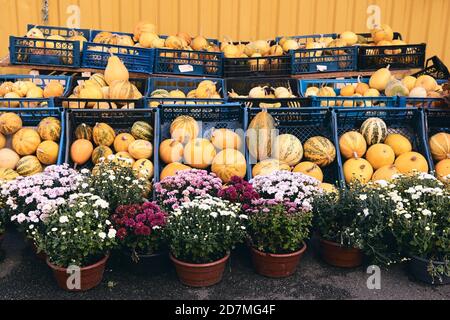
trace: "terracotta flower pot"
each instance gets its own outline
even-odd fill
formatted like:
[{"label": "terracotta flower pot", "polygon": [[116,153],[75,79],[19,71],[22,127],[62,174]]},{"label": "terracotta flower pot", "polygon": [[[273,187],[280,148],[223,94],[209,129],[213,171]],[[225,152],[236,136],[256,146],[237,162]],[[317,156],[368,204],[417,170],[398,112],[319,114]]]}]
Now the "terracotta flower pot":
[{"label": "terracotta flower pot", "polygon": [[226,264],[229,258],[229,254],[223,258],[217,261],[211,263],[205,264],[194,264],[183,262],[177,259],[171,254],[170,257],[174,264],[179,278],[182,283],[189,286],[194,287],[205,287],[214,285],[220,282],[222,279]]},{"label": "terracotta flower pot", "polygon": [[329,264],[333,266],[344,268],[353,268],[357,267],[361,265],[363,260],[363,254],[361,250],[356,248],[346,248],[337,243],[325,240],[320,238],[320,245],[321,255],[324,261]]},{"label": "terracotta flower pot", "polygon": [[[421,258],[416,256],[412,256],[409,265],[409,271],[412,277],[416,280],[432,285],[441,285],[450,284],[450,276],[442,275],[440,280],[438,276],[434,278],[428,273],[429,260]],[[438,266],[443,266],[444,262],[433,261],[433,265]]]},{"label": "terracotta flower pot", "polygon": [[274,278],[281,278],[290,276],[295,273],[297,267],[299,262],[307,248],[306,243],[303,243],[302,249],[296,252],[288,254],[275,254],[265,253],[251,247],[252,260],[257,273],[264,276]]},{"label": "terracotta flower pot", "polygon": [[94,264],[80,269],[80,288],[76,289],[70,289],[67,285],[67,281],[70,275],[67,272],[67,268],[60,267],[53,264],[47,259],[47,264],[52,270],[55,278],[59,287],[65,290],[74,292],[85,291],[89,290],[99,285],[102,281],[106,263],[109,257],[108,253],[103,259],[98,262]]}]

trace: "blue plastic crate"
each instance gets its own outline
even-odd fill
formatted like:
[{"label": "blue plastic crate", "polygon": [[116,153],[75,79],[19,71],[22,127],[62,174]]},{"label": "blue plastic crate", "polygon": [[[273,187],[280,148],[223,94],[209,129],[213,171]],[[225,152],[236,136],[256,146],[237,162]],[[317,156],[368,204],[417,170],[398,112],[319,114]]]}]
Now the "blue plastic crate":
[{"label": "blue plastic crate", "polygon": [[50,75],[0,75],[0,84],[4,82],[28,81],[31,81],[41,88],[44,89],[47,84],[52,81],[59,81],[64,87],[63,97],[70,95],[69,94],[72,82],[72,77],[59,75],[58,76]]},{"label": "blue plastic crate", "polygon": [[[448,106],[448,105],[443,98],[419,98],[403,97],[399,97],[399,106],[404,108],[407,107],[418,107],[427,109],[428,108],[442,108]],[[438,85],[442,85],[448,81],[446,80],[437,80]]]},{"label": "blue plastic crate", "polygon": [[[59,143],[59,148],[58,155],[57,164],[61,164],[64,163],[65,143],[66,140],[65,135],[65,130],[66,124],[64,111],[58,108],[32,108],[28,109],[22,108],[8,108],[0,107],[0,113],[11,112],[16,114],[21,117],[22,121],[23,127],[37,127],[40,121],[48,117],[54,117],[61,121],[61,133]],[[37,100],[36,98],[31,100]]]},{"label": "blue plastic crate", "polygon": [[282,107],[288,107],[292,108],[307,107],[311,107],[311,99],[302,97],[300,96],[298,82],[296,79],[290,78],[241,78],[237,79],[226,79],[226,87],[229,92],[233,91],[240,95],[248,95],[251,89],[258,86],[270,88],[274,88],[281,87],[290,88],[295,98],[264,98],[260,99],[248,98],[236,98],[228,97],[228,102],[238,102],[243,104],[247,107],[273,107],[277,108]]},{"label": "blue plastic crate", "polygon": [[[166,105],[158,107],[155,127],[160,129],[159,134],[159,138],[155,143],[155,150],[159,150],[160,143],[164,140],[170,138],[170,126],[173,120],[182,115],[191,116],[199,122],[200,132],[199,137],[204,137],[208,139],[213,129],[226,128],[233,130],[241,136],[243,144],[240,151],[245,155],[246,145],[244,135],[244,131],[247,126],[247,121],[245,109],[240,104],[234,103],[229,104],[215,105]],[[155,182],[159,182],[159,176],[165,164],[155,155]]]},{"label": "blue plastic crate", "polygon": [[[201,103],[214,104],[226,102],[227,94],[223,79],[215,78],[201,78],[161,77],[152,77],[148,79],[147,91],[145,95],[147,98],[148,103],[174,104],[203,104]],[[195,90],[201,82],[205,80],[209,80],[215,82],[217,91],[221,96],[221,99],[203,99],[181,98],[152,98],[151,93],[156,90],[161,89],[169,91],[176,90],[181,90],[186,96],[191,90]]]},{"label": "blue plastic crate", "polygon": [[[388,97],[384,96],[376,97],[322,97],[312,96],[312,106],[315,107],[369,107],[373,106],[394,107],[398,106],[397,97]],[[353,85],[359,82],[366,83],[370,82],[368,78],[362,78],[358,79],[309,79],[299,80],[299,89],[302,96],[304,96],[308,87],[314,86],[317,87],[328,86],[334,88],[337,95],[340,93],[340,89],[346,85]]]},{"label": "blue plastic crate", "polygon": [[[81,65],[81,50],[82,46],[79,41],[61,40],[34,39],[30,38],[10,36],[9,48],[10,52],[10,63],[15,64],[42,65],[47,66],[58,66],[79,68]],[[60,27],[38,26],[28,25],[28,30],[35,27],[41,30],[46,37],[53,35],[59,35],[66,38],[76,35],[82,35],[88,40],[90,36],[90,31],[85,29],[72,29]]]},{"label": "blue plastic crate", "polygon": [[[75,139],[75,131],[78,125],[84,123],[90,126],[94,126],[97,122],[104,122],[111,126],[117,134],[125,132],[129,133],[133,124],[137,121],[144,121],[149,123],[154,129],[153,135],[154,139],[150,142],[155,146],[155,141],[157,137],[158,128],[155,124],[155,110],[148,109],[122,110],[124,109],[106,110],[102,110],[70,109],[65,112],[66,120],[66,137],[65,162],[74,167],[74,164],[70,157],[70,148]],[[92,169],[93,164],[90,160],[84,166],[76,168],[78,169],[85,168]],[[154,155],[156,155],[156,149],[154,148]],[[153,163],[154,158],[150,159]],[[156,166],[154,163],[155,169],[156,171]],[[112,149],[114,151],[113,146]]]},{"label": "blue plastic crate", "polygon": [[297,42],[301,45],[306,45],[307,42],[314,42],[318,41],[322,38],[331,38],[336,39],[340,36],[336,33],[328,33],[326,34],[303,35],[291,36],[281,37],[277,37],[275,40],[278,44],[282,38],[293,39],[297,40]]},{"label": "blue plastic crate", "polygon": [[[423,110],[424,114],[424,118],[425,128],[424,133],[429,153],[429,158],[432,159],[431,151],[429,147],[429,139],[434,135],[438,133],[443,132],[450,134],[450,109],[444,109],[428,108],[430,109]],[[435,161],[432,161],[432,170],[434,170]]]},{"label": "blue plastic crate", "polygon": [[[359,131],[362,124],[365,120],[371,117],[381,118],[386,124],[388,129],[388,134],[394,133],[398,133],[408,137],[412,144],[413,150],[422,154],[426,159],[430,168],[432,168],[432,161],[430,157],[425,136],[425,120],[424,115],[421,109],[413,108],[406,109],[396,108],[378,108],[365,108],[339,109],[332,111],[336,114],[337,134],[337,138],[349,131]],[[341,154],[338,143],[336,144],[338,161],[343,165],[345,161]],[[342,184],[345,185],[343,166],[339,167],[341,171]]]},{"label": "blue plastic crate", "polygon": [[[99,103],[106,103],[109,105],[109,109],[117,108],[122,109],[140,109],[144,108],[144,99],[93,99],[71,98],[66,97],[62,98],[54,98],[54,104],[56,107],[68,109],[97,109]],[[143,96],[147,89],[147,80],[142,78],[130,78],[129,81],[136,86]],[[80,85],[84,81],[89,79],[89,77],[73,77],[69,91],[69,95],[73,92],[76,86]]]},{"label": "blue plastic crate", "polygon": [[[275,127],[279,130],[279,134],[291,134],[295,136],[304,144],[310,138],[317,136],[322,136],[330,140],[337,148],[336,125],[334,115],[330,109],[324,108],[275,108],[266,110],[274,119],[276,123]],[[322,168],[324,176],[324,182],[335,184],[342,180],[340,169],[339,157],[336,157],[335,161],[326,167]],[[247,109],[248,115],[248,123],[250,124],[252,120],[263,109],[257,108]],[[247,151],[249,160],[252,165],[258,162]],[[252,166],[248,166],[247,176],[250,180],[252,176]]]}]

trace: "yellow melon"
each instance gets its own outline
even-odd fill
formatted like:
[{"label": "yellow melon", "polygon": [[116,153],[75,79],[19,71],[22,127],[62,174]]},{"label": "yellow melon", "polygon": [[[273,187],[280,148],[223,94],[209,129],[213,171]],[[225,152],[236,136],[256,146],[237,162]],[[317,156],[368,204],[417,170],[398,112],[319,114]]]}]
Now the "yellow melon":
[{"label": "yellow melon", "polygon": [[367,144],[365,139],[363,135],[356,131],[350,131],[342,135],[339,140],[339,145],[341,153],[346,159],[353,158],[359,158],[363,156],[366,152],[367,148]]},{"label": "yellow melon", "polygon": [[214,147],[210,141],[206,139],[199,138],[192,140],[187,143],[184,149],[184,155],[185,163],[189,165],[194,168],[205,169],[210,166],[213,160],[216,155],[216,151]]},{"label": "yellow melon", "polygon": [[144,140],[137,140],[133,142],[128,146],[128,152],[133,158],[137,160],[144,159],[148,159],[152,157],[153,151],[153,147],[151,142]]},{"label": "yellow melon", "polygon": [[49,165],[56,164],[57,162],[59,149],[59,145],[55,142],[51,140],[47,140],[40,143],[36,151],[36,155],[40,162],[45,165]]},{"label": "yellow melon", "polygon": [[135,139],[131,134],[127,133],[121,133],[117,135],[114,141],[114,150],[117,152],[128,151],[129,145],[135,141]]},{"label": "yellow melon", "polygon": [[396,167],[396,166],[392,164],[393,165],[387,165],[382,167],[375,171],[375,172],[372,177],[372,180],[375,181],[383,180],[388,181],[392,180],[393,176],[400,173]]},{"label": "yellow melon", "polygon": [[432,155],[434,160],[439,161],[450,158],[450,133],[440,132],[440,133],[433,135],[430,140],[429,143]]},{"label": "yellow melon", "polygon": [[320,167],[314,163],[305,161],[307,162],[302,162],[297,165],[293,170],[293,172],[299,172],[312,177],[320,181],[321,182],[323,182],[323,173]]},{"label": "yellow melon", "polygon": [[17,164],[20,159],[19,155],[14,151],[8,148],[4,148],[0,150],[0,168],[15,169]]},{"label": "yellow melon", "polygon": [[290,171],[291,169],[289,165],[283,162],[276,159],[265,159],[255,165],[252,170],[252,176],[255,177],[261,175],[268,175],[276,171]]},{"label": "yellow melon", "polygon": [[372,177],[373,173],[373,169],[371,165],[367,160],[360,158],[352,158],[347,160],[344,164],[343,169],[346,182],[350,183],[355,180],[365,184],[365,183],[369,182]]},{"label": "yellow melon", "polygon": [[319,188],[323,190],[324,192],[329,193],[335,193],[337,192],[337,188],[333,185],[328,183],[321,183],[319,186]]},{"label": "yellow melon", "polygon": [[444,159],[437,163],[435,167],[436,175],[438,178],[440,180],[444,182],[450,182],[450,159]]},{"label": "yellow melon", "polygon": [[241,147],[242,143],[241,138],[238,134],[231,130],[222,128],[223,129],[218,129],[214,130],[211,136],[211,141],[216,148],[221,150],[224,149],[234,149],[239,150]]},{"label": "yellow melon", "polygon": [[384,166],[393,164],[395,160],[395,154],[392,148],[388,145],[379,143],[373,145],[368,149],[366,154],[366,158],[375,170],[376,170]]},{"label": "yellow melon", "polygon": [[408,138],[400,134],[389,134],[386,138],[384,142],[384,143],[392,148],[394,152],[396,157],[397,157],[407,152],[413,151],[412,150],[412,145]]},{"label": "yellow melon", "polygon": [[212,162],[211,171],[217,175],[224,183],[228,183],[234,175],[243,179],[246,174],[246,162],[245,158],[243,154],[237,150],[233,149],[224,149],[216,155]]},{"label": "yellow melon", "polygon": [[10,135],[15,133],[22,128],[22,119],[16,114],[12,112],[8,112],[0,115],[0,131],[1,133],[6,135]]},{"label": "yellow melon", "polygon": [[175,176],[178,171],[190,170],[192,168],[186,165],[182,164],[178,162],[174,162],[165,166],[160,175],[160,181],[161,181],[166,178],[171,176]]},{"label": "yellow melon", "polygon": [[423,172],[427,173],[429,169],[428,164],[424,156],[419,153],[415,152],[407,152],[398,157],[395,162],[395,165],[400,172],[404,174],[409,173],[413,171]]},{"label": "yellow melon", "polygon": [[23,128],[14,134],[12,141],[12,147],[19,155],[23,156],[27,155],[31,155],[35,153],[38,147],[41,142],[41,139],[37,131],[31,128]]},{"label": "yellow melon", "polygon": [[146,159],[138,159],[134,164],[132,168],[136,172],[138,177],[141,178],[151,179],[153,177],[154,173],[154,168],[153,164],[150,160]]}]

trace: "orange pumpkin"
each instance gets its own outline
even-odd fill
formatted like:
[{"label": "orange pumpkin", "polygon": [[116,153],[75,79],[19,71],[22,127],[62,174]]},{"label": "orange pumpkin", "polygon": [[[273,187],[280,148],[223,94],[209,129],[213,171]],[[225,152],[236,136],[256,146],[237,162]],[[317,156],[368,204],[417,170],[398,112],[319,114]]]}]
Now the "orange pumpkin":
[{"label": "orange pumpkin", "polygon": [[184,149],[183,145],[179,142],[173,139],[166,139],[160,144],[159,153],[161,160],[165,163],[179,162],[181,161],[183,157]]},{"label": "orange pumpkin", "polygon": [[365,183],[369,182],[372,177],[373,173],[373,169],[371,165],[367,160],[360,158],[352,158],[347,160],[344,164],[343,169],[346,182],[350,183],[355,180],[362,182],[360,183]]},{"label": "orange pumpkin", "polygon": [[214,147],[210,141],[206,139],[199,138],[192,140],[187,143],[184,149],[184,155],[185,163],[189,165],[194,168],[201,169],[205,169],[209,167],[213,161],[213,160],[216,155],[216,151]]},{"label": "orange pumpkin", "polygon": [[188,170],[192,169],[192,168],[186,165],[182,164],[178,162],[174,162],[165,166],[160,175],[160,181],[161,181],[167,177],[175,176],[178,171]]},{"label": "orange pumpkin", "polygon": [[45,86],[43,94],[45,98],[57,97],[61,97],[63,95],[64,91],[64,86],[58,81],[52,80]]},{"label": "orange pumpkin", "polygon": [[398,157],[395,162],[395,165],[400,172],[404,174],[409,173],[415,170],[416,171],[423,172],[427,173],[429,169],[428,164],[424,156],[419,153],[415,152],[407,152]]},{"label": "orange pumpkin", "polygon": [[241,137],[236,133],[228,129],[221,128],[223,129],[218,129],[214,130],[211,136],[211,141],[214,146],[218,149],[220,150],[227,149],[234,149],[238,150],[241,148],[242,142]]},{"label": "orange pumpkin", "polygon": [[195,119],[189,116],[178,116],[172,123],[170,127],[171,138],[184,144],[188,143],[191,140],[196,138],[199,134],[199,128],[198,124]]},{"label": "orange pumpkin", "polygon": [[55,142],[51,140],[46,140],[48,141],[43,141],[38,147],[36,151],[36,155],[40,162],[45,165],[49,165],[56,164],[57,162],[59,149],[59,145]]},{"label": "orange pumpkin", "polygon": [[114,150],[117,152],[128,151],[129,145],[135,141],[135,139],[131,134],[127,133],[122,133],[118,135],[117,135],[114,141]]},{"label": "orange pumpkin", "polygon": [[212,162],[211,171],[217,175],[222,181],[226,183],[230,182],[233,176],[237,176],[241,178],[244,178],[246,174],[246,169],[247,167],[245,158],[243,154],[237,150],[233,149],[224,149],[216,155]]},{"label": "orange pumpkin", "polygon": [[85,164],[91,158],[93,151],[93,145],[89,140],[83,139],[78,139],[72,143],[70,151],[72,161],[76,164],[81,165]]},{"label": "orange pumpkin", "polygon": [[38,147],[41,142],[41,139],[38,133],[34,129],[28,128],[23,128],[16,132],[13,137],[12,142],[13,149],[21,156],[31,155],[35,153]]}]

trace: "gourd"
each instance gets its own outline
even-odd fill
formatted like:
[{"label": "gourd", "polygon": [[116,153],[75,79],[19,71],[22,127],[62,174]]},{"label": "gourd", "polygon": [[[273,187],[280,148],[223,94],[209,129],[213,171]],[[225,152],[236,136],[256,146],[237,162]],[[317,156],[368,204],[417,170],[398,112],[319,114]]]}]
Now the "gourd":
[{"label": "gourd", "polygon": [[22,156],[31,155],[35,153],[38,147],[41,142],[41,139],[38,133],[34,129],[28,128],[23,128],[14,134],[12,141],[12,147],[18,154]]},{"label": "gourd", "polygon": [[70,151],[71,158],[74,163],[79,165],[83,165],[90,160],[94,149],[92,144],[89,140],[83,139],[78,139],[72,143]]},{"label": "gourd", "polygon": [[227,149],[234,149],[238,150],[241,148],[242,142],[241,137],[236,133],[228,129],[222,128],[223,129],[218,129],[214,130],[211,136],[211,141],[214,146],[218,149],[220,150]]},{"label": "gourd", "polygon": [[134,163],[132,168],[136,172],[138,177],[141,178],[150,179],[153,177],[154,173],[154,168],[153,164],[150,160],[146,159],[139,159]]},{"label": "gourd", "polygon": [[110,85],[115,81],[118,80],[123,80],[128,81],[129,79],[129,74],[128,70],[123,63],[117,56],[111,55],[112,56],[108,58],[108,62],[104,73],[104,77],[107,83]]},{"label": "gourd", "polygon": [[[100,87],[96,86],[86,86],[81,89],[79,94],[79,98],[82,99],[103,99],[103,93]],[[89,102],[85,104],[89,107],[93,107],[95,104],[95,102]]]},{"label": "gourd", "polygon": [[275,127],[275,121],[271,115],[264,109],[255,116],[250,123],[247,130],[247,145],[251,156],[255,159],[259,161],[264,160],[269,158],[271,154],[272,141],[273,141],[275,135],[274,131]]},{"label": "gourd", "polygon": [[178,171],[189,170],[193,169],[192,168],[186,165],[182,164],[178,162],[174,162],[165,166],[160,175],[160,181],[162,181],[166,178],[168,177],[175,176]]},{"label": "gourd", "polygon": [[398,96],[408,96],[409,94],[409,90],[403,84],[401,81],[395,79],[391,79],[393,80],[390,80],[385,90],[385,95],[389,97]]},{"label": "gourd", "polygon": [[326,138],[320,136],[316,136],[307,140],[303,146],[304,148],[304,158],[322,167],[328,166],[330,164],[335,160],[336,156],[336,150],[332,142]]},{"label": "gourd", "polygon": [[374,170],[376,170],[384,166],[393,164],[395,160],[395,154],[392,148],[385,144],[374,144],[367,150],[366,159],[372,166]]},{"label": "gourd", "polygon": [[29,176],[42,172],[43,170],[42,166],[40,162],[36,156],[33,156],[29,155],[31,156],[26,156],[22,158],[21,158],[17,164],[16,171],[19,175],[24,176]]},{"label": "gourd", "polygon": [[300,140],[296,137],[290,134],[282,134],[275,138],[273,143],[272,158],[277,159],[286,163],[290,166],[294,166],[300,162],[303,157],[303,148]]},{"label": "gourd", "polygon": [[291,167],[287,164],[283,162],[276,159],[265,159],[255,165],[252,170],[252,176],[254,177],[262,175],[268,175],[276,171],[290,171]]},{"label": "gourd", "polygon": [[81,139],[92,140],[93,136],[93,132],[92,127],[89,126],[84,123],[81,123],[83,124],[78,125],[76,129],[74,134],[76,138],[77,139]]},{"label": "gourd", "polygon": [[20,159],[19,155],[14,151],[8,148],[4,148],[0,150],[0,168],[2,168],[15,169],[17,164]]},{"label": "gourd", "polygon": [[393,176],[400,173],[398,170],[395,165],[391,164],[392,165],[386,165],[382,167],[375,171],[372,178],[373,181],[377,181],[381,180],[390,181],[393,179]]},{"label": "gourd", "polygon": [[197,138],[199,132],[199,128],[198,124],[195,119],[189,116],[184,116],[184,115],[176,118],[172,123],[170,127],[171,138],[184,144],[188,143],[191,140]]},{"label": "gourd", "polygon": [[53,117],[47,117],[40,121],[39,125],[38,123],[37,131],[43,141],[44,140],[59,141],[61,133],[61,124],[59,120]]},{"label": "gourd", "polygon": [[110,147],[104,146],[98,146],[93,150],[91,158],[93,164],[95,165],[99,163],[100,161],[100,159],[107,160],[108,156],[112,155],[114,153],[113,152]]},{"label": "gourd", "polygon": [[184,149],[183,145],[179,142],[173,139],[166,139],[160,144],[159,153],[161,160],[165,163],[179,162],[181,161],[183,157]]},{"label": "gourd", "polygon": [[151,141],[153,137],[153,130],[152,126],[148,123],[144,121],[138,121],[133,124],[133,125],[130,132],[135,139],[145,140],[147,141]]},{"label": "gourd", "polygon": [[153,148],[152,144],[148,141],[144,140],[136,140],[130,144],[128,148],[128,152],[133,158],[137,160],[144,159],[148,159],[152,157],[153,152]]},{"label": "gourd", "polygon": [[55,142],[51,140],[48,140],[44,141],[38,146],[36,151],[36,155],[40,162],[45,165],[49,165],[56,164],[57,162],[59,149],[59,145]]},{"label": "gourd", "polygon": [[19,175],[17,172],[12,169],[8,168],[4,168],[0,167],[0,181],[10,181],[15,179],[20,176]]},{"label": "gourd", "polygon": [[131,134],[127,133],[119,133],[121,134],[117,135],[114,141],[114,149],[116,152],[127,151],[128,151],[129,145],[135,141],[135,139]]},{"label": "gourd", "polygon": [[100,73],[96,73],[90,77],[89,80],[93,81],[93,82],[97,83],[98,86],[102,88],[103,87],[107,87],[108,85],[108,83],[107,83],[104,75]]},{"label": "gourd", "polygon": [[114,142],[116,136],[113,128],[108,125],[109,124],[103,123],[98,123],[94,126],[93,131],[93,140],[96,145],[100,145],[111,146]]},{"label": "gourd", "polygon": [[16,114],[11,112],[7,112],[0,115],[0,131],[1,133],[6,135],[10,135],[15,133],[22,128],[22,119]]},{"label": "gourd", "polygon": [[427,92],[431,91],[435,91],[437,89],[438,85],[435,79],[432,77],[428,75],[422,75],[417,78],[415,83],[415,87],[423,87]]},{"label": "gourd", "polygon": [[131,167],[135,164],[135,161],[133,157],[127,152],[120,152],[116,153],[114,158],[113,161],[115,163],[118,165],[122,166]]},{"label": "gourd", "polygon": [[367,144],[370,146],[374,144],[380,143],[384,141],[387,135],[387,127],[385,123],[382,119],[378,118],[369,118],[365,120],[360,129],[361,134],[363,135],[366,140]]},{"label": "gourd", "polygon": [[206,139],[201,138],[197,138],[189,141],[185,146],[184,151],[184,155],[185,163],[189,165],[194,168],[200,169],[204,169],[208,168],[211,164],[213,160],[216,155],[216,151],[214,147],[210,141]]},{"label": "gourd", "polygon": [[445,132],[441,132],[436,134],[431,137],[429,143],[432,156],[434,160],[439,161],[450,158],[450,134]]},{"label": "gourd", "polygon": [[387,68],[382,68],[378,70],[370,77],[369,84],[370,88],[373,88],[378,90],[379,91],[384,91],[388,85],[388,84],[391,79],[391,73],[388,66]]},{"label": "gourd", "polygon": [[216,155],[212,162],[211,171],[217,175],[225,183],[230,182],[232,177],[236,176],[241,178],[245,178],[247,165],[246,164],[246,160],[243,154],[237,150],[233,149],[224,149]]},{"label": "gourd", "polygon": [[450,182],[450,159],[446,159],[442,160],[436,164],[435,169],[437,178],[443,182]]},{"label": "gourd", "polygon": [[341,153],[345,159],[354,158],[359,158],[363,157],[366,152],[367,148],[367,144],[365,139],[359,132],[355,131],[345,132],[340,138],[339,141],[339,145]]},{"label": "gourd", "polygon": [[51,80],[45,87],[43,93],[44,98],[59,97],[63,95],[64,91],[64,87],[59,81]]},{"label": "gourd", "polygon": [[372,177],[373,173],[373,168],[367,160],[360,158],[352,158],[347,160],[344,164],[343,168],[345,179],[347,183],[351,183],[352,181],[356,180],[364,184],[369,182]]},{"label": "gourd", "polygon": [[133,99],[134,97],[134,89],[132,84],[127,80],[116,80],[111,83],[109,89],[109,98],[115,100],[124,100]]},{"label": "gourd", "polygon": [[415,152],[408,152],[401,155],[396,159],[395,164],[400,173],[405,174],[414,171],[422,172],[427,173],[429,169],[428,164],[424,156],[419,153]]},{"label": "gourd", "polygon": [[390,146],[393,150],[395,154],[396,158],[397,157],[404,153],[412,151],[412,145],[408,138],[400,134],[389,134],[386,138],[384,142],[385,144]]},{"label": "gourd", "polygon": [[298,164],[293,170],[293,172],[299,172],[312,177],[318,180],[318,181],[323,182],[323,173],[320,167],[314,163],[306,161]]}]

